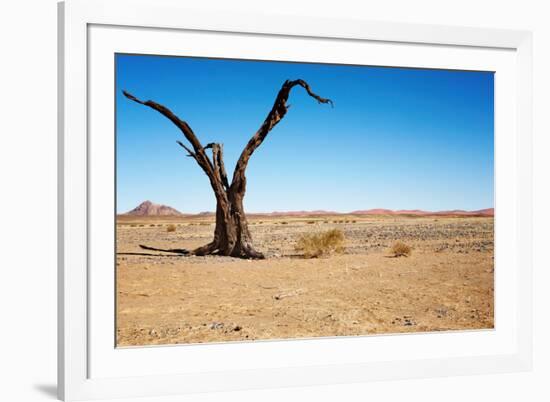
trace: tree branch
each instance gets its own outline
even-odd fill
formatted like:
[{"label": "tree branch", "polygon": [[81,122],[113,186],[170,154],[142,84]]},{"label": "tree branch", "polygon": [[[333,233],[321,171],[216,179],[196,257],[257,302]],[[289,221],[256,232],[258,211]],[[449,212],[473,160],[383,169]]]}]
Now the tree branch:
[{"label": "tree branch", "polygon": [[305,89],[309,96],[315,99],[321,104],[329,104],[333,106],[332,100],[321,97],[313,92],[307,82],[301,79],[297,79],[292,81],[288,80],[284,82],[278,93],[273,106],[262,125],[249,141],[243,150],[236,165],[232,181],[231,188],[244,190],[245,178],[245,171],[249,160],[254,151],[260,146],[273,127],[281,121],[287,112],[290,105],[287,105],[288,98],[293,87],[300,86]]},{"label": "tree branch", "polygon": [[215,171],[219,174],[220,179],[222,182],[226,190],[230,189],[227,176],[223,160],[223,145],[221,144],[214,143],[208,145],[211,145],[213,156],[212,158]]},{"label": "tree branch", "polygon": [[[317,100],[319,104],[330,104],[333,108],[334,104],[332,100],[327,98],[323,98],[313,92],[307,82],[301,79],[296,79],[298,80],[290,81],[289,86],[290,84],[289,92],[292,87],[296,85],[302,86],[307,92],[309,96],[310,96]],[[288,94],[287,97],[288,99]]]},{"label": "tree branch", "polygon": [[184,121],[179,119],[171,110],[166,107],[151,100],[143,101],[135,97],[135,96],[124,90],[123,89],[123,94],[129,99],[140,104],[147,106],[157,111],[162,114],[175,124],[183,133],[186,138],[191,144],[197,154],[204,152],[204,150],[200,142],[188,124]]},{"label": "tree branch", "polygon": [[196,161],[197,159],[197,158],[196,154],[192,151],[185,145],[180,141],[177,140],[176,142],[183,148],[188,152],[188,157],[193,157]]},{"label": "tree branch", "polygon": [[151,100],[143,101],[123,89],[124,96],[135,102],[149,107],[157,111],[166,117],[175,125],[180,129],[185,137],[193,147],[194,151],[192,151],[181,142],[177,141],[179,145],[185,149],[189,154],[188,156],[193,157],[209,178],[213,189],[218,198],[226,198],[226,190],[221,180],[217,180],[213,165],[206,153],[204,148],[189,125],[178,117],[168,108]]}]

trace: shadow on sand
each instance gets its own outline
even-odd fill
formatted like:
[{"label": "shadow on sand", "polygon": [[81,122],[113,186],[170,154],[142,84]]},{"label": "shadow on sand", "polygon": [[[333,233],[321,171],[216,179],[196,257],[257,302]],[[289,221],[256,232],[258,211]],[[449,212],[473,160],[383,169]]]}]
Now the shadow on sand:
[{"label": "shadow on sand", "polygon": [[177,255],[156,254],[150,253],[128,252],[117,252],[116,255],[123,255],[144,256],[167,257],[174,257],[187,256],[191,255],[189,251],[185,249],[164,249],[151,247],[143,245],[139,245],[140,248],[144,250],[164,252],[167,253],[172,253]]}]

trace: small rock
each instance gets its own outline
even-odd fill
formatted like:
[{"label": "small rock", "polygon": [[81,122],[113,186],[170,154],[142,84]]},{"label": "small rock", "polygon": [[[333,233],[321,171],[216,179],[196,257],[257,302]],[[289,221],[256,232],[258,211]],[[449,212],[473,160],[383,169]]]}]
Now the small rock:
[{"label": "small rock", "polygon": [[220,329],[224,327],[224,323],[220,322],[214,322],[210,324],[210,329]]}]

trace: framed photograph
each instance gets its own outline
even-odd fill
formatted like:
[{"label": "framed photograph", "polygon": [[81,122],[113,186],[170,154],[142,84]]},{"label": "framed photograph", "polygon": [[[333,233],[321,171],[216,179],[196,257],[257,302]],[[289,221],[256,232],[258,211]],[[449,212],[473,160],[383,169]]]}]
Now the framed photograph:
[{"label": "framed photograph", "polygon": [[531,36],[530,32],[283,16],[203,13],[183,8],[180,1],[72,0],[59,4],[59,395],[63,400],[156,396],[187,393],[530,370],[531,357]]}]

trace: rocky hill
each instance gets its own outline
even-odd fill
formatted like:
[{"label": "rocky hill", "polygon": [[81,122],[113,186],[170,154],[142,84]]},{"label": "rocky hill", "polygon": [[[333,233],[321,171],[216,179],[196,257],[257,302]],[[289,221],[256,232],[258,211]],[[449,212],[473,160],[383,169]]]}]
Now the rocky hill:
[{"label": "rocky hill", "polygon": [[125,214],[125,215],[138,216],[178,216],[183,214],[175,209],[166,205],[156,204],[148,200],[143,202],[135,208]]}]

